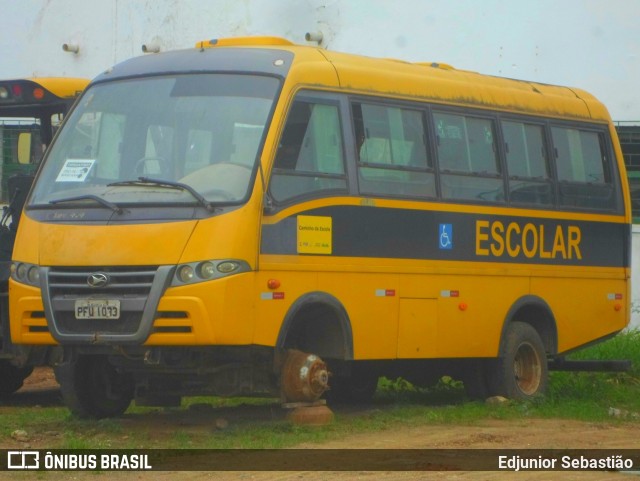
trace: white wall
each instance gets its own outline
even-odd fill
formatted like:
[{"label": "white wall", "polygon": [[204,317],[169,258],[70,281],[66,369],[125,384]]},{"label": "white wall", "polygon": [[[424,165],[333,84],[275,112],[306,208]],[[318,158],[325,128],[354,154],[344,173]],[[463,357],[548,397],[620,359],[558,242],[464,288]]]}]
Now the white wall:
[{"label": "white wall", "polygon": [[[265,0],[0,0],[0,78],[53,75],[93,77],[116,62],[141,54],[141,44],[158,42],[164,50],[191,47],[200,39],[244,35],[278,35],[303,44],[306,31],[322,30],[326,48],[375,56],[400,58],[412,61],[438,61],[479,72],[584,88],[608,105],[614,120],[640,120],[640,95],[637,83],[640,78],[640,37],[637,24],[640,17],[640,0]],[[62,52],[62,43],[77,43],[81,48],[78,55]]]}]

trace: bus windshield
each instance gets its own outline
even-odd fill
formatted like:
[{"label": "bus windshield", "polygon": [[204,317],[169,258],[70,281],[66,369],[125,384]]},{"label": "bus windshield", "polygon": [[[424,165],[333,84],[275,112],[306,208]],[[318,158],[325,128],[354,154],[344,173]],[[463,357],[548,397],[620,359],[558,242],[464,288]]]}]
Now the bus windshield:
[{"label": "bus windshield", "polygon": [[48,154],[30,200],[30,206],[55,205],[59,207],[72,207],[88,199],[95,201],[90,205],[167,205],[203,203],[238,203],[247,196],[252,175],[269,116],[280,82],[275,77],[229,74],[190,74],[184,75],[151,77],[99,83],[89,88],[70,116]]}]

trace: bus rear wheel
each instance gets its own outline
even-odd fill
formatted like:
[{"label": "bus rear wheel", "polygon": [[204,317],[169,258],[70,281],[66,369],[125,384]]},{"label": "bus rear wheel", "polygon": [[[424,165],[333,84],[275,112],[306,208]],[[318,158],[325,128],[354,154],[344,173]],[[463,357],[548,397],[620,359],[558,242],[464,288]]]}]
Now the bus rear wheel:
[{"label": "bus rear wheel", "polygon": [[60,385],[62,395],[65,403],[74,415],[83,418],[105,418],[118,416],[124,413],[133,399],[135,386],[133,378],[130,374],[121,371],[110,363],[107,356],[99,355],[92,356],[79,356],[75,361],[63,364],[55,368],[56,377]]},{"label": "bus rear wheel", "polygon": [[21,388],[25,379],[30,375],[33,370],[32,366],[24,367],[19,367],[15,366],[7,359],[0,359],[0,397],[9,396]]},{"label": "bus rear wheel", "polygon": [[495,395],[501,395],[511,399],[520,400],[530,400],[545,393],[548,383],[548,367],[545,349],[542,341],[538,333],[531,325],[520,322],[512,322],[507,328],[501,347],[500,355],[490,381],[491,389]]}]

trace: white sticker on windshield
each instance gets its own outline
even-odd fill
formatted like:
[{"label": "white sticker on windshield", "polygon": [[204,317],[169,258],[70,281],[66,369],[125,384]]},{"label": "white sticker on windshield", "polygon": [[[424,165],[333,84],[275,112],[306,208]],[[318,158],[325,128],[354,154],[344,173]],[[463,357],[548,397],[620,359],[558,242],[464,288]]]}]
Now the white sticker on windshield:
[{"label": "white sticker on windshield", "polygon": [[67,159],[64,165],[60,171],[56,179],[56,182],[84,182],[96,159]]}]

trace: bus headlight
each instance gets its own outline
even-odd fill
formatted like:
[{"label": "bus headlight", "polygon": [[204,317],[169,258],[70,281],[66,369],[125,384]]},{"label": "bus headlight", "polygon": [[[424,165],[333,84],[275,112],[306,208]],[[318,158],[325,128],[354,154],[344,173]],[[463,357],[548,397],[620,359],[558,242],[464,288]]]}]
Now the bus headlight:
[{"label": "bus headlight", "polygon": [[239,273],[252,271],[247,261],[232,259],[224,259],[222,260],[209,260],[178,265],[176,271],[172,284],[172,286],[178,286],[212,280]]},{"label": "bus headlight", "polygon": [[17,279],[23,282],[26,281],[26,274],[29,268],[26,264],[21,263],[17,265],[16,272]]},{"label": "bus headlight", "polygon": [[194,268],[190,265],[183,265],[178,268],[177,273],[177,278],[183,283],[189,283],[193,280],[194,276]]},{"label": "bus headlight", "polygon": [[40,267],[34,264],[18,262],[12,262],[11,267],[11,278],[16,281],[25,284],[31,285],[36,287],[40,287]]},{"label": "bus headlight", "polygon": [[216,273],[216,268],[214,262],[207,261],[199,264],[197,271],[199,276],[203,279],[210,279],[214,277]]},{"label": "bus headlight", "polygon": [[229,274],[233,272],[239,268],[240,266],[237,262],[231,261],[224,261],[226,262],[222,262],[217,265],[217,269],[220,273],[225,274]]},{"label": "bus headlight", "polygon": [[28,283],[35,285],[39,285],[40,274],[39,273],[39,267],[35,266],[32,266],[28,268],[26,276]]}]

